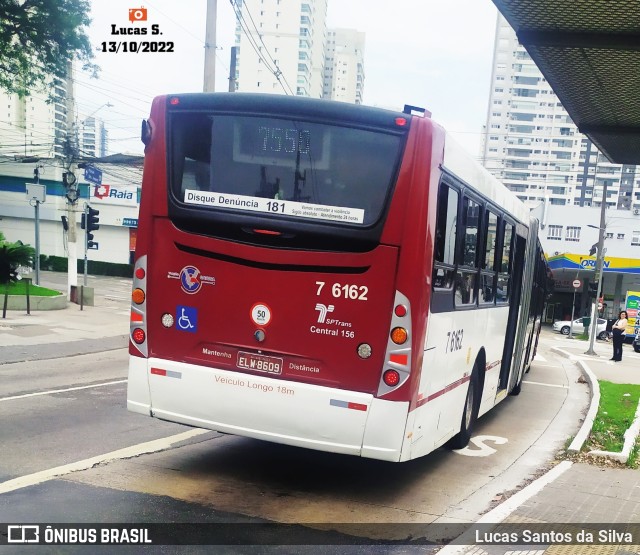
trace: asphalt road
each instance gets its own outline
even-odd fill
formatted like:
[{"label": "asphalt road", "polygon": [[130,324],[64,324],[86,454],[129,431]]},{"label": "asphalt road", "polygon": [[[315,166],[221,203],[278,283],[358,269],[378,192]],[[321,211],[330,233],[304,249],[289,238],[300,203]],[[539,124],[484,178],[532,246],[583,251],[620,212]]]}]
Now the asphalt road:
[{"label": "asphalt road", "polygon": [[[588,400],[587,386],[575,385],[578,375],[573,364],[548,352],[554,338],[548,333],[519,397],[510,398],[481,419],[469,449],[458,452],[441,449],[423,459],[397,464],[323,453],[188,428],[126,412],[127,353],[123,348],[84,355],[0,365],[0,446],[0,522],[138,523],[234,523],[235,541],[288,544],[283,538],[309,544],[345,542],[344,537],[406,538],[407,528],[399,525],[471,521],[535,476],[577,430],[580,416]],[[216,548],[215,553],[295,553],[371,553],[370,546],[261,546]],[[431,551],[415,544],[378,546],[375,551],[399,553]],[[291,529],[264,530],[259,522],[293,523]],[[166,545],[152,548],[161,553],[184,552]],[[212,552],[190,546],[185,552]],[[77,552],[95,552],[79,547]]]}]

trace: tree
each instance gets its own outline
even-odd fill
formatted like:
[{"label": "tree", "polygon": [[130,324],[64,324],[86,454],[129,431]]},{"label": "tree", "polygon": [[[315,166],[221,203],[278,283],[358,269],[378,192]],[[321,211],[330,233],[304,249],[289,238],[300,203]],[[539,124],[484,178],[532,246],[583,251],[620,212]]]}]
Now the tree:
[{"label": "tree", "polygon": [[50,87],[50,77],[61,79],[66,78],[68,62],[76,58],[83,63],[83,69],[96,72],[97,66],[92,63],[93,55],[92,47],[85,30],[91,21],[89,17],[90,4],[88,0],[0,0],[0,88],[23,97],[35,89]]},{"label": "tree", "polygon": [[17,281],[18,272],[18,268],[32,266],[35,254],[34,248],[19,241],[12,243],[6,242],[0,232],[0,284],[7,286],[11,283]]}]

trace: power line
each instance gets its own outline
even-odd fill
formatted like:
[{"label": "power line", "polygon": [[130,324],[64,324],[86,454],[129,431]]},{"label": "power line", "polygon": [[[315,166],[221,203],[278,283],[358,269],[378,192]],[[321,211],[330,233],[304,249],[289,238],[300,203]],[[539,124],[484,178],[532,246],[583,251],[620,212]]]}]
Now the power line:
[{"label": "power line", "polygon": [[[273,57],[271,55],[262,38],[261,34],[258,30],[248,8],[247,4],[243,3],[241,8],[237,0],[229,0],[232,6],[237,20],[245,34],[245,36],[260,60],[264,63],[268,70],[273,74],[285,93],[286,94],[294,95],[293,91]],[[271,67],[271,63],[263,56],[261,51],[262,47],[257,44],[247,22],[242,13],[245,8],[253,25],[255,32],[272,62],[274,67]]]}]

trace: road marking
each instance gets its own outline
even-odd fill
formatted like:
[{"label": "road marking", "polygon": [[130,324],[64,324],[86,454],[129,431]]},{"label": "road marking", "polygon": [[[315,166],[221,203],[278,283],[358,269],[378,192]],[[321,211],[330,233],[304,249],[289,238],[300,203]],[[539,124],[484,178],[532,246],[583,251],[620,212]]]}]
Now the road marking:
[{"label": "road marking", "polygon": [[502,445],[508,443],[508,439],[503,437],[486,435],[481,435],[470,438],[470,442],[479,449],[474,449],[467,447],[457,450],[453,450],[454,453],[467,456],[476,457],[483,457],[490,456],[498,451],[485,443],[488,442],[492,442],[498,445]]},{"label": "road marking", "polygon": [[0,495],[11,491],[35,485],[75,472],[89,469],[99,464],[103,464],[120,459],[125,459],[166,450],[177,444],[212,431],[198,428],[175,435],[135,445],[86,459],[72,463],[37,472],[0,483]]},{"label": "road marking", "polygon": [[543,356],[539,354],[536,354],[534,358],[534,361],[539,362],[537,361],[547,362],[547,359]]},{"label": "road marking", "polygon": [[562,385],[545,383],[532,381],[523,381],[523,384],[528,384],[544,386],[551,387],[568,389],[568,385]]},{"label": "road marking", "polygon": [[547,364],[538,363],[534,361],[535,367],[535,368],[539,367],[552,368],[562,368],[562,365],[558,364],[551,363]]},{"label": "road marking", "polygon": [[52,394],[61,393],[86,389],[106,386],[124,383],[128,382],[127,378],[122,380],[89,385],[85,386],[79,386],[65,389],[51,390],[20,395],[0,398],[0,402],[19,399]]}]

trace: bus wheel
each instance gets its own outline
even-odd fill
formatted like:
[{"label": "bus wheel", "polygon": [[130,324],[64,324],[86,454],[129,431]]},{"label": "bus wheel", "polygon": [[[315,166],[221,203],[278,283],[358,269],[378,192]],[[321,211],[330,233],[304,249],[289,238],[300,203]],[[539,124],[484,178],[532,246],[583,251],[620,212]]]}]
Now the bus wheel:
[{"label": "bus wheel", "polygon": [[[513,388],[510,393],[511,395],[516,396],[520,394],[522,385],[523,377],[523,375],[521,375],[517,383]],[[528,372],[530,367],[525,371]]]},{"label": "bus wheel", "polygon": [[480,402],[479,380],[477,366],[474,366],[470,380],[461,421],[460,432],[449,440],[448,446],[453,449],[461,449],[467,446],[470,440],[471,436],[478,414]]}]

